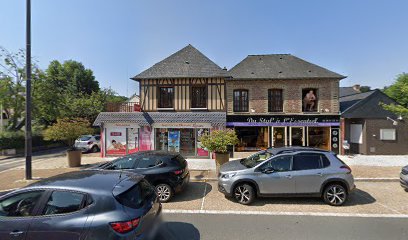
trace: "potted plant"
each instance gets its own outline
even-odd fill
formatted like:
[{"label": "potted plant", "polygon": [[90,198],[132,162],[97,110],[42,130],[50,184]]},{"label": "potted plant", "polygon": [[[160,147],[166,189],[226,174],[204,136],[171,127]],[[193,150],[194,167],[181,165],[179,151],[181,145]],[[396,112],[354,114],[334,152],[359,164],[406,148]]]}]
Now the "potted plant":
[{"label": "potted plant", "polygon": [[238,139],[234,129],[224,129],[222,130],[214,130],[209,134],[202,135],[200,139],[202,146],[210,151],[215,153],[216,166],[217,174],[221,165],[229,161],[228,146],[234,145],[238,143]]},{"label": "potted plant", "polygon": [[93,131],[88,120],[79,118],[71,119],[66,118],[62,119],[58,119],[56,123],[49,127],[44,131],[44,140],[62,141],[66,143],[69,147],[67,151],[67,158],[69,167],[79,167],[81,164],[82,151],[76,148],[75,148],[74,144],[77,137],[81,135],[88,134],[92,133]]}]

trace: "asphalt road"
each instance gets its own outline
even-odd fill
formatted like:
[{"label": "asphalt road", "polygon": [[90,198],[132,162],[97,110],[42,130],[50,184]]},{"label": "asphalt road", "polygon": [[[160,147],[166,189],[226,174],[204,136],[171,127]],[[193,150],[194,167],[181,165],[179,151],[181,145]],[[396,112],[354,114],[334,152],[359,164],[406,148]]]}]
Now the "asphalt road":
[{"label": "asphalt road", "polygon": [[[32,160],[33,162],[46,160],[50,158],[62,156],[65,154],[66,148],[55,148],[57,149],[52,149],[34,153],[33,154]],[[13,158],[0,159],[0,172],[3,171],[13,168],[25,165],[25,157],[11,157]]]},{"label": "asphalt road", "polygon": [[326,239],[336,240],[353,239],[366,240],[392,240],[396,239],[400,240],[404,240],[408,239],[408,218],[379,218],[357,217],[293,216],[239,215],[207,214],[167,214],[162,215],[164,222],[160,230],[160,235],[157,239],[164,240],[229,240],[233,239],[254,240],[284,239],[287,240],[293,239],[328,240]]}]

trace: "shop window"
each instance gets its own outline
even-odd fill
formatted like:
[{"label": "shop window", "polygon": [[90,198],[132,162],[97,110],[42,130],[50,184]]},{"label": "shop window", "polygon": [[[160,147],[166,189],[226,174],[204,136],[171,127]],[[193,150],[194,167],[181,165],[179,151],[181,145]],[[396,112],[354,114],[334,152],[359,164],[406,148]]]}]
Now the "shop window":
[{"label": "shop window", "polygon": [[235,128],[239,141],[239,142],[236,147],[236,151],[238,152],[249,151],[257,151],[268,148],[268,128],[266,127],[237,127]]},{"label": "shop window", "polygon": [[268,111],[271,112],[283,112],[283,90],[281,89],[269,89],[268,92]]},{"label": "shop window", "polygon": [[380,129],[380,140],[396,140],[396,129]]},{"label": "shop window", "polygon": [[318,110],[318,102],[317,93],[318,95],[317,89],[313,88],[307,88],[302,90],[302,96],[303,100],[302,109],[303,112],[317,112]]},{"label": "shop window", "polygon": [[330,150],[330,128],[328,127],[308,127],[308,143],[310,147],[323,149],[326,150]]},{"label": "shop window", "polygon": [[191,108],[207,108],[207,87],[205,86],[194,86],[193,88],[192,86],[191,99]]},{"label": "shop window", "polygon": [[159,108],[173,108],[174,90],[174,88],[172,87],[159,87],[158,107]]},{"label": "shop window", "polygon": [[249,106],[248,99],[248,90],[234,90],[233,107],[233,111],[236,112],[248,112],[248,104]]}]

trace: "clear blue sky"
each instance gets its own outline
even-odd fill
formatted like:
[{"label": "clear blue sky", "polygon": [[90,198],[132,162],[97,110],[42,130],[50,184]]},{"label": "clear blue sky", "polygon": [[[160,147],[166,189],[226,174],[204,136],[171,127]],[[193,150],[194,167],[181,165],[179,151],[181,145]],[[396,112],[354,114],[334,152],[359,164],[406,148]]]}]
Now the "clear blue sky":
[{"label": "clear blue sky", "polygon": [[[290,53],[349,77],[341,82],[341,86],[348,86],[356,83],[378,87],[391,84],[397,74],[408,71],[408,1],[344,0],[340,1],[316,0],[281,0],[277,1],[235,0],[224,1],[214,0],[164,0],[160,1],[152,0],[139,1],[135,0],[32,0],[32,52],[40,63],[40,67],[45,68],[52,59],[62,60],[72,59],[80,61],[88,68],[92,69],[97,79],[102,87],[111,87],[122,95],[130,95],[136,91],[137,84],[128,79],[190,43],[222,67],[226,66],[229,69],[249,54]],[[25,0],[0,0],[0,45],[14,51],[25,46]]]}]

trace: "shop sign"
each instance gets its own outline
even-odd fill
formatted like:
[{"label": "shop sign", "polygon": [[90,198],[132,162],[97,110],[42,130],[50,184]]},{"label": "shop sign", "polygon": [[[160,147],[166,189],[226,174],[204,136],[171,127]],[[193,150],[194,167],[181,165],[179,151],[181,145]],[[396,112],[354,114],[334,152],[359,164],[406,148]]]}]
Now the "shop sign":
[{"label": "shop sign", "polygon": [[211,124],[209,123],[155,123],[154,126],[154,128],[211,128]]},{"label": "shop sign", "polygon": [[226,126],[339,126],[339,122],[340,118],[338,115],[297,115],[277,115],[279,116],[258,115],[252,116],[238,115],[228,116]]}]

